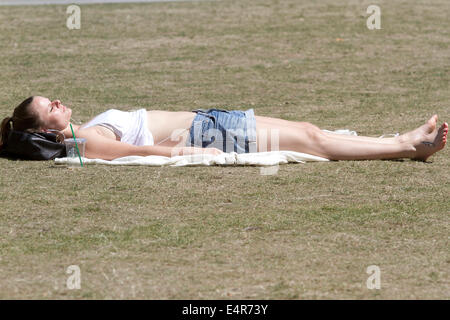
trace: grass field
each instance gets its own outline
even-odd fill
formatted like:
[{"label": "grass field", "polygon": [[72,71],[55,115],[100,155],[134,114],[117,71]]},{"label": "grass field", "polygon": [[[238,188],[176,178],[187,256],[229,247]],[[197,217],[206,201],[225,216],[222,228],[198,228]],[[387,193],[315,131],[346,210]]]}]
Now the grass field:
[{"label": "grass field", "polygon": [[[429,163],[410,161],[348,161],[281,165],[276,175],[261,175],[259,167],[125,167],[89,166],[74,172],[51,162],[0,160],[0,299],[115,299],[119,298],[170,299],[450,299],[449,263],[450,164],[448,147],[431,158]],[[240,0],[232,1],[105,5],[81,5],[81,30],[66,29],[66,6],[32,6],[0,7],[0,117],[9,116],[17,104],[32,94],[60,100],[73,109],[73,118],[83,122],[108,109],[132,110],[140,108],[180,111],[212,107],[255,110],[255,114],[309,122],[328,130],[348,128],[361,135],[376,136],[409,130],[421,125],[436,112],[442,121],[450,121],[450,6],[448,0],[376,1],[381,9],[381,30],[369,30],[366,26],[368,1]],[[77,264],[81,272],[81,290],[69,290],[66,285],[68,266]],[[376,264],[381,270],[381,289],[368,290],[366,268]]]}]

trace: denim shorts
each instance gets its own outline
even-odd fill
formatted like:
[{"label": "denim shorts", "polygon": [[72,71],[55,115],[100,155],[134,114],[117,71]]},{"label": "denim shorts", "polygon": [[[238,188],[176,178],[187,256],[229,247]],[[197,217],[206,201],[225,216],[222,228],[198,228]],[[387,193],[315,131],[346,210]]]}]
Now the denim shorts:
[{"label": "denim shorts", "polygon": [[235,110],[231,111],[222,109],[210,108],[212,109],[198,109],[191,111],[198,114],[195,116],[189,131],[189,136],[186,142],[186,146],[190,146],[206,148],[216,148],[225,152],[248,153],[257,152],[256,131],[256,122],[253,108],[245,111]]}]

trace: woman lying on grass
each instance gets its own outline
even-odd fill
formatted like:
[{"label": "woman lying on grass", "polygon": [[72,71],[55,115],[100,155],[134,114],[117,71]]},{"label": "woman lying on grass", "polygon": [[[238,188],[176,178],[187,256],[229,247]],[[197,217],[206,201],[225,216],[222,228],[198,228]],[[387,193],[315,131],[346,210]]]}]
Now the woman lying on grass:
[{"label": "woman lying on grass", "polygon": [[[444,148],[447,140],[448,124],[444,123],[437,129],[437,115],[433,115],[425,124],[414,130],[396,137],[383,139],[371,137],[342,135],[324,132],[316,126],[307,122],[298,122],[254,115],[253,108],[246,111],[229,111],[221,109],[198,109],[190,112],[148,111],[144,109],[128,112],[111,109],[97,116],[87,123],[82,125],[72,124],[76,138],[87,138],[85,157],[90,158],[98,158],[108,160],[131,155],[147,156],[151,155],[172,156],[182,154],[186,155],[200,153],[217,155],[224,151],[241,153],[280,150],[287,150],[310,154],[333,160],[364,160],[408,158],[416,160],[426,161],[431,155]],[[12,117],[6,117],[1,124],[1,133],[2,143],[7,140],[10,129],[21,131],[47,131],[51,129],[61,131],[66,138],[73,138],[70,125],[72,110],[57,100],[51,101],[45,97],[35,96],[27,99],[16,107]]]}]

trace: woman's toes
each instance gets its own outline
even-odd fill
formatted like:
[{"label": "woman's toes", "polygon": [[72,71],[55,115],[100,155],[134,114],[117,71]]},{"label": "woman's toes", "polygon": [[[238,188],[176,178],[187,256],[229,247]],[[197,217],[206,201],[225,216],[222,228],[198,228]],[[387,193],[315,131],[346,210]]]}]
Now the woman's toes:
[{"label": "woman's toes", "polygon": [[436,128],[437,121],[438,117],[437,115],[433,115],[427,122],[428,123],[424,126],[422,127],[425,127],[425,132],[428,133],[432,133]]}]

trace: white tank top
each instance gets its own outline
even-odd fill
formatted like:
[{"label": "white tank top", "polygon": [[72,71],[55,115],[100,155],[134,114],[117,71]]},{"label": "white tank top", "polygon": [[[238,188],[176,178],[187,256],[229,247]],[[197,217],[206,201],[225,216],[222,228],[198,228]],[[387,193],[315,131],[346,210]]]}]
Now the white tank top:
[{"label": "white tank top", "polygon": [[120,141],[137,146],[148,145],[154,145],[153,135],[148,128],[147,119],[147,113],[146,109],[140,109],[136,111],[131,111],[127,112],[114,109],[109,110],[100,114],[87,123],[81,126],[80,128],[86,128],[98,125],[111,129],[116,135],[120,137]]}]

